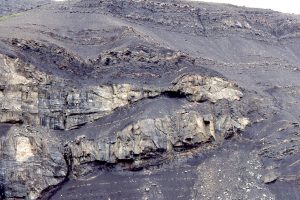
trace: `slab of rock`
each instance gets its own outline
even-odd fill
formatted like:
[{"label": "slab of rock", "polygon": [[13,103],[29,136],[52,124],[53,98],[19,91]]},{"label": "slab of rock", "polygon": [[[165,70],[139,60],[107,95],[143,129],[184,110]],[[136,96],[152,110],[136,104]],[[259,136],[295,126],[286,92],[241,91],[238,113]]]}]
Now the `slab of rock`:
[{"label": "slab of rock", "polygon": [[9,130],[6,136],[0,138],[0,147],[1,171],[3,172],[0,176],[0,185],[4,186],[3,195],[8,199],[20,198],[37,199],[44,192],[65,180],[68,172],[68,168],[64,158],[63,152],[59,140],[46,129],[37,130],[36,128],[12,126]]},{"label": "slab of rock", "polygon": [[279,174],[273,171],[272,171],[270,172],[269,172],[262,177],[264,183],[267,184],[275,182],[279,177]]}]

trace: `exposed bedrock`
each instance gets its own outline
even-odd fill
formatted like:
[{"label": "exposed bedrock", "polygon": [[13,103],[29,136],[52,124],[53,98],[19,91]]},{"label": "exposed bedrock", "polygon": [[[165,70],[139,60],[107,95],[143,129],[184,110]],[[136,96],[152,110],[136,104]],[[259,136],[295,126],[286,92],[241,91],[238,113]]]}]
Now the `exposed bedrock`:
[{"label": "exposed bedrock", "polygon": [[103,136],[101,128],[96,132],[97,138],[90,138],[84,135],[77,136],[74,140],[64,139],[59,139],[53,131],[38,126],[32,127],[27,125],[17,126],[13,125],[1,139],[1,171],[2,171],[0,184],[3,188],[3,194],[8,199],[36,199],[49,192],[69,178],[79,178],[93,172],[96,167],[108,165],[117,166],[122,169],[131,170],[138,170],[152,163],[159,164],[167,160],[171,160],[182,153],[186,152],[190,149],[201,149],[212,148],[223,140],[241,132],[247,126],[249,122],[247,118],[227,115],[223,115],[216,117],[213,115],[201,115],[194,111],[179,110],[171,114],[156,118],[149,118],[136,121],[128,125],[121,129]]},{"label": "exposed bedrock", "polygon": [[28,200],[69,199],[152,199],[156,200],[167,199],[299,199],[299,154],[300,150],[299,129],[300,96],[299,75],[299,17],[274,11],[243,8],[230,5],[171,0],[158,1],[154,0],[135,1],[121,0],[94,0],[55,2],[34,8],[41,3],[28,4],[33,9],[19,13],[23,8],[9,7],[18,0],[1,3],[5,6],[0,11],[0,45],[0,199],[24,199]]},{"label": "exposed bedrock", "polygon": [[53,187],[62,182],[66,177],[68,168],[63,155],[63,149],[58,139],[46,129],[39,129],[31,127],[26,127],[12,126],[6,134],[0,138],[0,146],[1,156],[0,154],[1,172],[0,183],[3,189],[1,196],[7,199],[37,199],[41,194],[44,189]]},{"label": "exposed bedrock", "polygon": [[230,116],[224,115],[216,117],[213,115],[201,115],[194,111],[178,110],[178,111],[160,118],[151,118],[140,120],[128,125],[123,129],[115,132],[111,135],[97,139],[93,139],[89,138],[84,135],[79,136],[73,141],[67,143],[66,147],[69,153],[69,158],[76,176],[82,175],[88,172],[83,170],[88,170],[87,166],[81,167],[79,166],[92,162],[98,162],[112,164],[116,164],[119,162],[129,164],[128,169],[137,169],[143,166],[151,159],[171,159],[173,152],[179,152],[198,147],[215,141],[219,141],[228,138],[241,131],[249,124],[248,118],[238,117],[234,119]]},{"label": "exposed bedrock", "polygon": [[49,42],[44,42],[22,39],[10,39],[3,41],[13,53],[0,54],[0,126],[4,125],[9,128],[5,129],[1,138],[1,163],[0,192],[3,197],[27,199],[47,198],[69,178],[79,180],[104,167],[111,166],[123,170],[137,170],[175,160],[187,154],[194,155],[199,152],[220,147],[223,141],[241,133],[249,123],[261,120],[266,114],[259,103],[263,100],[256,94],[245,90],[215,71],[196,65],[194,59],[178,51],[174,51],[149,42],[149,37],[142,36],[133,29],[124,28],[127,32],[110,39],[117,43],[126,37],[135,38],[138,42],[103,51],[97,57],[84,60],[68,49]]},{"label": "exposed bedrock", "polygon": [[[160,163],[190,149],[203,149],[218,146],[223,140],[241,132],[250,122],[247,115],[246,102],[241,102],[243,94],[240,88],[235,84],[223,78],[211,76],[203,76],[199,74],[184,73],[166,86],[142,86],[125,83],[121,84],[85,85],[80,86],[69,80],[64,80],[42,72],[33,65],[25,62],[20,59],[1,55],[0,59],[1,81],[0,95],[1,103],[0,121],[10,126],[1,139],[1,165],[3,173],[1,179],[2,194],[7,198],[36,199],[53,190],[58,185],[64,182],[68,177],[79,178],[91,172],[95,166],[111,165],[116,166],[129,170],[137,170],[153,163]],[[123,108],[129,110],[146,100],[161,99],[176,99],[182,103],[169,108],[164,106],[160,114],[151,111],[151,115],[141,115],[129,121],[120,122],[114,129],[106,128],[97,128],[93,130],[94,137],[85,134],[84,124],[95,122],[99,119],[108,117]],[[236,103],[243,104],[242,108],[237,109]],[[149,112],[148,107],[140,112]],[[65,130],[57,135],[57,130]],[[71,135],[71,130],[75,133],[76,137]]]},{"label": "exposed bedrock", "polygon": [[0,90],[1,107],[0,122],[33,124],[40,125],[54,129],[60,129],[65,130],[72,129],[90,122],[112,113],[116,108],[123,107],[137,101],[148,98],[153,98],[161,95],[165,95],[183,97],[190,101],[201,102],[206,101],[215,102],[220,99],[239,100],[243,95],[239,88],[234,84],[221,78],[215,77],[206,77],[195,74],[185,74],[178,78],[168,87],[144,86],[137,86],[125,83],[119,84],[88,86],[79,87],[61,79],[55,78],[38,71],[35,67],[20,60],[1,55],[1,60],[2,82]]}]

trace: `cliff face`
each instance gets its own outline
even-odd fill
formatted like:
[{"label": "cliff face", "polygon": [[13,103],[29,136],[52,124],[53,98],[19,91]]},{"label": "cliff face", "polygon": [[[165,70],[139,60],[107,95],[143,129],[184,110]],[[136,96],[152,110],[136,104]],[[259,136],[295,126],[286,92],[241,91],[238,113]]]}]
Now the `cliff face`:
[{"label": "cliff face", "polygon": [[[208,148],[213,141],[220,141],[233,135],[245,129],[250,120],[237,109],[230,111],[215,110],[215,107],[222,107],[227,110],[234,101],[239,101],[243,95],[242,91],[234,84],[222,78],[188,74],[183,75],[174,80],[167,86],[139,86],[131,84],[91,85],[81,86],[75,85],[72,80],[65,80],[42,72],[34,66],[19,59],[2,55],[2,63],[1,67],[3,84],[1,91],[1,124],[19,124],[10,127],[6,134],[2,137],[1,146],[3,169],[5,173],[4,179],[5,193],[6,198],[18,198],[27,197],[35,200],[43,191],[61,183],[69,176],[80,177],[93,171],[92,163],[108,163],[114,165],[121,165],[125,169],[139,169],[148,165],[149,159],[158,163],[165,159],[171,159],[174,152],[203,147]],[[122,116],[118,125],[111,121],[107,123],[92,124],[99,119],[112,115],[120,109],[124,108],[128,109],[137,104],[154,99],[158,102],[163,101],[172,101],[178,105],[171,109],[167,106],[161,106],[166,112],[155,113],[150,106],[146,109],[140,109],[134,112],[136,116],[124,122],[130,116]],[[87,134],[87,129],[94,128],[93,136]],[[146,112],[150,109],[150,114],[146,114],[142,117],[136,114]],[[74,128],[77,135],[74,139],[73,134],[68,132]],[[64,139],[59,139],[62,134],[66,134]],[[37,170],[39,177],[34,177]],[[113,131],[111,126],[117,126]],[[55,133],[55,129],[61,131]]]},{"label": "cliff face", "polygon": [[[299,17],[266,10],[242,8],[226,5],[170,1],[101,1],[89,0],[50,4],[34,7],[45,2],[34,2],[31,10],[17,14],[5,15],[0,22],[0,159],[0,199],[198,199],[284,199],[285,190],[289,189],[290,200],[299,198],[299,102],[299,44]],[[16,12],[15,7],[10,6],[0,14]]]}]

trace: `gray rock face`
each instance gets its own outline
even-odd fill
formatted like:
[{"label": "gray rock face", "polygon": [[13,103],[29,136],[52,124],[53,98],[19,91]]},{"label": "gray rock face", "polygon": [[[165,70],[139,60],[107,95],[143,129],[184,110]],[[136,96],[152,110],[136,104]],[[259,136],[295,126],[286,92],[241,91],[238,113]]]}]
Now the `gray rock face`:
[{"label": "gray rock face", "polygon": [[[19,60],[2,55],[1,60],[2,80],[7,84],[3,84],[1,92],[1,122],[27,124],[26,126],[12,127],[2,139],[2,144],[1,152],[3,153],[2,168],[5,173],[2,184],[5,185],[5,198],[23,198],[36,199],[44,192],[64,181],[69,173],[78,178],[92,172],[93,167],[89,167],[89,163],[106,163],[117,165],[121,163],[123,167],[128,168],[126,163],[130,164],[128,169],[138,169],[147,165],[149,159],[153,160],[172,159],[174,152],[186,151],[191,148],[196,148],[214,141],[220,141],[235,133],[243,130],[249,122],[247,118],[241,115],[232,113],[217,116],[213,113],[201,115],[196,111],[185,109],[177,109],[159,117],[139,119],[107,135],[97,138],[88,138],[83,135],[76,137],[74,141],[57,139],[52,130],[70,130],[112,114],[116,109],[128,106],[150,98],[157,98],[165,95],[169,98],[175,98],[170,94],[181,96],[188,102],[207,102],[216,103],[221,100],[231,102],[240,100],[243,94],[238,87],[222,78],[188,74],[181,76],[168,86],[160,87],[155,86],[147,87],[137,87],[130,84],[119,84],[78,87],[70,82],[50,76],[38,70],[34,66]],[[34,129],[28,125],[47,128]],[[101,128],[96,134],[101,135]],[[20,176],[12,172],[20,172]],[[36,172],[38,176],[34,177]]]},{"label": "gray rock face", "polygon": [[178,152],[186,149],[198,147],[206,143],[210,143],[215,140],[219,140],[224,139],[225,135],[230,132],[237,131],[242,131],[248,123],[247,119],[238,117],[237,122],[229,116],[220,116],[217,119],[211,115],[202,116],[194,111],[179,110],[175,113],[160,118],[140,120],[127,126],[122,130],[115,132],[113,136],[110,135],[108,138],[90,139],[83,135],[77,137],[74,141],[67,144],[67,148],[69,152],[70,163],[73,163],[74,171],[80,171],[80,165],[91,162],[100,162],[116,164],[120,161],[132,163],[132,168],[139,168],[147,163],[147,159],[152,158],[167,157],[174,152]]},{"label": "gray rock face", "polygon": [[[33,66],[25,63],[17,59],[12,59],[2,54],[1,59],[2,63],[1,68],[3,78],[2,81],[7,83],[2,85],[1,96],[1,106],[2,112],[0,116],[1,122],[15,122],[40,125],[54,129],[72,129],[93,121],[111,113],[117,108],[125,106],[145,98],[152,98],[161,95],[162,93],[175,92],[186,96],[189,101],[204,101],[208,100],[212,102],[222,99],[239,100],[242,95],[238,88],[231,83],[220,78],[214,77],[204,77],[197,75],[186,75],[180,78],[173,83],[174,85],[168,88],[148,87],[138,87],[128,84],[119,84],[92,86],[88,86],[81,88],[77,86],[70,86],[67,82],[48,76],[44,73],[40,72]],[[26,74],[22,73],[23,66],[27,69]]]},{"label": "gray rock face", "polygon": [[40,123],[42,126],[46,126],[53,129],[70,129],[75,128],[86,123],[91,122],[104,116],[112,113],[116,108],[123,107],[131,103],[145,98],[157,96],[159,93],[155,91],[147,91],[147,89],[134,89],[134,87],[128,84],[121,84],[119,85],[109,85],[95,86],[81,89],[75,88],[69,88],[69,90],[54,89],[54,88],[45,89],[40,92],[39,107],[40,118]]},{"label": "gray rock face", "polygon": [[63,181],[67,174],[67,165],[64,158],[63,151],[61,147],[59,139],[50,134],[48,130],[42,129],[39,130],[31,127],[24,127],[12,126],[6,136],[2,136],[0,145],[1,153],[1,184],[4,185],[4,196],[8,199],[20,199],[24,198],[31,199],[37,199],[44,190],[57,185]]},{"label": "gray rock face", "polygon": [[144,1],[112,0],[102,1],[90,0],[53,3],[36,8],[42,1],[28,4],[29,11],[18,13],[21,9],[0,0],[1,6],[0,11],[0,36],[0,199],[154,199],[299,199],[299,154],[300,150],[299,127],[299,66],[300,61],[299,46],[299,17],[266,10],[242,8],[233,6],[169,0],[163,1],[150,0]]},{"label": "gray rock face", "polygon": [[[85,88],[71,87],[62,81],[48,76],[43,73],[38,71],[32,66],[16,59],[9,58],[1,54],[1,60],[2,64],[0,69],[3,71],[2,78],[3,84],[0,92],[1,102],[1,107],[2,111],[0,115],[1,122],[16,122],[40,125],[54,129],[71,129],[83,124],[93,121],[105,115],[110,114],[113,110],[144,98],[154,97],[160,94],[154,90],[145,88],[135,89],[134,86],[128,84],[110,85],[90,86]],[[24,75],[20,70],[24,70],[23,67],[30,72]],[[54,84],[53,81],[59,81]]]},{"label": "gray rock face", "polygon": [[181,93],[187,96],[187,99],[191,101],[196,101],[200,102],[209,100],[207,101],[215,102],[222,99],[227,99],[232,101],[234,100],[238,100],[242,97],[242,93],[237,86],[230,82],[226,81],[221,78],[215,77],[204,77],[197,75],[184,75],[173,82],[174,86],[171,90],[179,91]]},{"label": "gray rock face", "polygon": [[0,10],[0,16],[4,18],[8,15],[14,15],[14,14],[19,12],[23,12],[27,10],[31,10],[32,9],[40,6],[49,3],[49,0],[30,0],[25,2],[17,0],[13,0],[11,1],[1,1],[0,4],[1,9]]},{"label": "gray rock face", "polygon": [[[280,13],[267,10],[248,9],[243,11],[243,8],[227,5],[217,6],[205,3],[201,4],[193,2],[177,1],[162,1],[164,2],[156,1],[137,1],[133,3],[125,0],[119,1],[116,0],[100,2],[89,0],[87,1],[82,1],[77,3],[77,7],[88,10],[97,8],[112,13],[118,17],[138,23],[142,22],[150,26],[160,27],[159,28],[181,33],[192,33],[198,35],[216,36],[223,32],[228,33],[236,31],[246,32],[248,34],[255,35],[261,37],[284,37],[299,33],[299,28],[297,22],[297,18],[293,16],[289,16],[286,18],[282,18]],[[151,12],[151,9],[155,10],[157,12]],[[180,15],[174,14],[180,12]]]}]

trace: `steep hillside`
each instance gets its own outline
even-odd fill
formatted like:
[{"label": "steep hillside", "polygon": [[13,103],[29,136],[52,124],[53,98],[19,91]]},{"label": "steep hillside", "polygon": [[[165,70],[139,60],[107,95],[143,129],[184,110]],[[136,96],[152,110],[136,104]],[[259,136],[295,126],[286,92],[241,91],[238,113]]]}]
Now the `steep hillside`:
[{"label": "steep hillside", "polygon": [[0,199],[188,199],[300,199],[300,127],[300,16],[279,13],[269,10],[253,9],[228,5],[184,1],[128,0],[90,0],[58,2],[42,1],[0,1],[0,133]]}]

